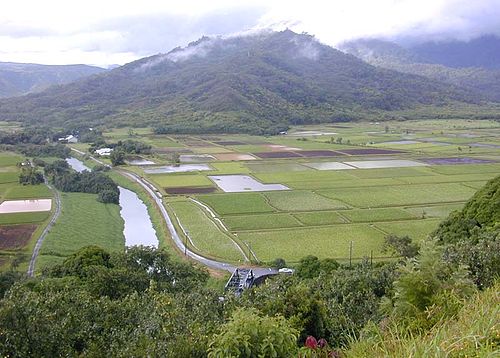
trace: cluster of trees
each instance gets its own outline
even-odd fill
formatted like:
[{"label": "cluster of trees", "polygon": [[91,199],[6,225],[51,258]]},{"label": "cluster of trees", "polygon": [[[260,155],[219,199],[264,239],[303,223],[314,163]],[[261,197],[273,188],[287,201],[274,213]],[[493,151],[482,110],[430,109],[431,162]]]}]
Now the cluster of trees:
[{"label": "cluster of trees", "polygon": [[35,185],[40,184],[44,182],[44,178],[42,173],[35,168],[31,166],[23,166],[21,170],[21,172],[19,176],[19,183],[25,185]]},{"label": "cluster of trees", "polygon": [[110,203],[119,204],[119,190],[115,182],[100,170],[95,170],[91,172],[85,171],[78,173],[71,170],[67,162],[63,160],[59,160],[45,166],[44,170],[47,176],[57,189],[66,192],[77,192],[98,194],[98,200],[104,203]]},{"label": "cluster of trees", "polygon": [[61,144],[52,142],[54,135],[53,129],[42,127],[26,127],[22,131],[10,132],[0,132],[0,144],[7,150],[17,151],[27,156],[34,157],[52,157],[65,158],[69,157],[70,149]]},{"label": "cluster of trees", "polygon": [[[354,356],[348,348],[362,346],[365,356],[378,356],[371,351],[379,348],[388,337],[424,337],[437,326],[456,318],[466,302],[478,292],[494,286],[500,274],[500,231],[498,219],[499,177],[486,185],[466,206],[460,214],[454,214],[440,226],[434,237],[417,246],[406,237],[389,237],[386,241],[387,249],[401,256],[399,261],[345,265],[330,259],[321,260],[312,256],[303,258],[296,267],[295,275],[282,275],[269,279],[263,284],[246,291],[238,298],[228,292],[222,299],[219,291],[209,288],[207,271],[173,259],[166,251],[146,248],[130,248],[124,253],[108,253],[97,247],[85,248],[66,259],[63,263],[45,271],[40,278],[24,280],[10,274],[0,277],[0,288],[7,291],[0,305],[0,351],[7,356],[161,356],[184,357],[336,357],[339,353]],[[463,348],[470,357],[479,346],[485,353],[495,349],[495,330],[486,330],[480,340],[474,339]],[[480,225],[468,232],[454,230],[457,215],[464,221],[474,216]],[[284,266],[283,260],[276,260],[275,266]],[[440,236],[441,232],[451,233],[455,235]]]}]

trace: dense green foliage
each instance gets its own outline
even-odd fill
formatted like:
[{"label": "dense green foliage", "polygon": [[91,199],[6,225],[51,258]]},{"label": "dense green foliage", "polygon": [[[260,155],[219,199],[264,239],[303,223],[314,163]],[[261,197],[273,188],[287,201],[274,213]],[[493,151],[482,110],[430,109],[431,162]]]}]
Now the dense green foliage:
[{"label": "dense green foliage", "polygon": [[42,173],[38,171],[34,168],[30,166],[26,166],[21,169],[21,173],[19,175],[19,183],[22,184],[36,185],[44,182],[44,178]]},{"label": "dense green foliage", "polygon": [[142,59],[100,75],[24,97],[0,101],[0,119],[22,121],[33,123],[41,121],[66,126],[84,122],[90,125],[107,124],[154,126],[157,133],[251,132],[257,134],[275,134],[292,124],[350,121],[385,112],[425,105],[440,106],[456,102],[478,103],[478,97],[468,91],[420,77],[377,68],[320,43],[310,36],[286,31],[241,37],[223,38],[203,38],[184,49],[177,48],[168,53]]},{"label": "dense green foliage", "polygon": [[53,163],[46,165],[44,169],[46,174],[57,189],[66,192],[77,192],[98,194],[98,200],[107,203],[113,203],[118,204],[119,200],[119,192],[118,187],[111,178],[100,171],[94,172],[85,171],[78,173],[70,170],[68,163],[66,161],[58,160]]},{"label": "dense green foliage", "polygon": [[9,132],[0,132],[0,143],[8,150],[18,151],[27,156],[32,157],[55,157],[64,158],[69,157],[70,149],[63,145],[58,143],[52,143],[52,138],[54,135],[54,131],[48,128],[36,127],[29,127],[22,130],[23,131]]},{"label": "dense green foliage", "polygon": [[[221,300],[220,293],[206,288],[208,273],[187,263],[174,260],[164,251],[138,247],[128,248],[125,253],[109,253],[96,246],[86,247],[70,256],[61,264],[45,270],[41,277],[27,280],[11,275],[0,276],[0,288],[4,291],[11,287],[0,302],[0,352],[7,357],[83,356],[252,357],[332,356],[340,348],[349,356],[357,356],[352,352],[364,352],[363,356],[398,357],[397,352],[424,352],[442,352],[460,348],[461,356],[478,356],[498,349],[498,283],[499,267],[498,222],[492,218],[498,207],[489,204],[495,195],[490,188],[496,188],[497,178],[479,191],[463,209],[460,215],[478,215],[485,224],[469,235],[458,229],[453,233],[454,241],[439,240],[439,235],[422,243],[416,256],[416,249],[406,237],[389,237],[386,242],[397,252],[408,254],[399,262],[371,263],[366,260],[358,264],[344,265],[330,259],[321,260],[312,256],[304,257],[296,267],[296,274],[270,278],[260,285],[243,292],[239,298],[228,292]],[[484,315],[478,314],[467,303],[480,289],[487,291],[473,302],[476,311],[484,310]],[[474,338],[466,337],[454,327],[466,327],[466,317],[474,318],[466,329]],[[446,342],[444,336],[461,343],[453,348]],[[456,226],[450,225],[446,233],[451,235]],[[481,297],[485,297],[484,307],[480,306]],[[276,265],[284,264],[283,260],[277,260]]]},{"label": "dense green foliage", "polygon": [[500,229],[500,175],[490,181],[472,197],[461,211],[455,212],[448,218],[440,224],[438,229],[433,233],[442,243],[453,243],[458,241],[465,237],[475,239],[481,232],[492,231],[496,229]]},{"label": "dense green foliage", "polygon": [[283,317],[278,315],[273,317],[265,316],[261,317],[255,309],[237,309],[233,313],[230,321],[221,328],[221,333],[215,336],[211,344],[208,356],[210,358],[239,358],[266,357],[287,358],[293,355],[297,348],[296,343],[297,333]]}]

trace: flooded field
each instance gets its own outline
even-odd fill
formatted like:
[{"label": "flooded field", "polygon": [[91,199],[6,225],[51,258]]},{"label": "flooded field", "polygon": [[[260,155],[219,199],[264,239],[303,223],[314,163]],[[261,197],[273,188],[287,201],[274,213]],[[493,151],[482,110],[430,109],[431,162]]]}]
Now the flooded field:
[{"label": "flooded field", "polygon": [[142,159],[137,159],[127,160],[127,163],[130,165],[138,166],[155,165],[156,163],[152,161],[141,158]]},{"label": "flooded field", "polygon": [[66,161],[70,166],[72,169],[78,172],[82,172],[86,170],[89,171],[91,171],[92,170],[88,167],[81,161],[75,158],[71,157],[72,158],[67,158]]},{"label": "flooded field", "polygon": [[214,161],[216,158],[214,156],[207,154],[201,154],[197,155],[180,155],[179,160],[183,163],[188,163],[207,162]]},{"label": "flooded field", "polygon": [[248,192],[253,191],[257,192],[262,191],[270,191],[289,190],[289,188],[283,185],[279,184],[264,184],[247,175],[224,175],[220,176],[207,176],[214,181],[217,186],[225,192]]},{"label": "flooded field", "polygon": [[344,162],[347,164],[354,167],[361,169],[389,168],[408,167],[412,167],[427,166],[428,164],[418,162],[410,160],[371,160],[369,161],[360,161]]},{"label": "flooded field", "polygon": [[339,162],[323,162],[319,163],[308,163],[303,165],[319,170],[338,170],[355,169],[355,168],[346,164]]},{"label": "flooded field", "polygon": [[36,199],[34,200],[15,200],[5,201],[0,204],[0,214],[5,213],[14,213],[31,212],[50,211],[52,204],[52,199]]},{"label": "flooded field", "polygon": [[153,174],[174,173],[190,172],[197,171],[208,171],[213,169],[209,165],[205,164],[183,164],[176,166],[165,166],[153,168],[149,168],[144,170],[146,174]]},{"label": "flooded field", "polygon": [[148,213],[146,205],[141,201],[135,193],[127,189],[119,187],[120,193],[119,201],[121,209],[120,214],[124,221],[124,227],[125,245],[128,246],[140,245],[147,246],[158,247],[158,239],[152,223]]}]

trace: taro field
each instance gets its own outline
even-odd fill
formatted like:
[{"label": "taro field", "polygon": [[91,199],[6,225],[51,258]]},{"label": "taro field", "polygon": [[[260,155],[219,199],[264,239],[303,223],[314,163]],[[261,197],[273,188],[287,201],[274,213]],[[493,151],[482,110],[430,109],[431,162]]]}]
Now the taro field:
[{"label": "taro field", "polygon": [[13,265],[18,269],[25,271],[36,240],[46,225],[52,212],[52,193],[45,184],[33,185],[23,185],[19,184],[20,163],[25,162],[25,158],[17,154],[9,152],[0,152],[0,271],[9,270]]},{"label": "taro field", "polygon": [[[449,120],[366,123],[349,123],[291,128],[286,134],[270,137],[239,135],[155,135],[150,129],[134,129],[133,137],[153,145],[153,154],[144,157],[149,165],[129,165],[126,169],[139,173],[159,189],[167,209],[175,219],[174,223],[192,249],[207,256],[233,262],[257,261],[265,263],[281,257],[292,265],[308,254],[345,261],[351,255],[356,261],[370,256],[378,260],[387,258],[382,249],[384,237],[390,234],[407,235],[417,241],[425,239],[450,212],[459,209],[488,180],[500,174],[500,124],[492,121],[470,121]],[[125,139],[132,133],[126,128],[104,133],[109,140]]]}]

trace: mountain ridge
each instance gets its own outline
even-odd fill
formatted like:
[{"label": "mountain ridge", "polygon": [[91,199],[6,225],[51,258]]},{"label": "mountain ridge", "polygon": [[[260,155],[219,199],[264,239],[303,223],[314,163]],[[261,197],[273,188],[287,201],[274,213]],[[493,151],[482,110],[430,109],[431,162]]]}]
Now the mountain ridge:
[{"label": "mountain ridge", "polygon": [[0,98],[17,96],[35,92],[39,92],[53,85],[66,84],[81,78],[106,71],[105,69],[99,67],[80,64],[66,65],[45,65],[30,63],[0,62]]},{"label": "mountain ridge", "polygon": [[137,124],[159,126],[171,132],[213,131],[228,132],[257,132],[262,128],[272,132],[286,125],[350,120],[361,118],[369,112],[392,111],[423,105],[444,105],[454,102],[479,103],[481,98],[457,87],[416,76],[374,67],[352,56],[320,43],[313,36],[286,31],[266,32],[250,36],[230,37],[203,37],[183,48],[137,60],[113,70],[63,86],[55,87],[41,93],[0,101],[0,119],[66,125],[83,121],[93,125],[100,124],[129,125]]}]

